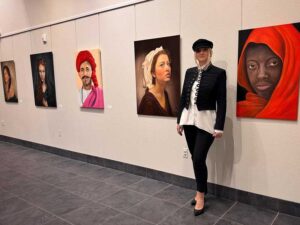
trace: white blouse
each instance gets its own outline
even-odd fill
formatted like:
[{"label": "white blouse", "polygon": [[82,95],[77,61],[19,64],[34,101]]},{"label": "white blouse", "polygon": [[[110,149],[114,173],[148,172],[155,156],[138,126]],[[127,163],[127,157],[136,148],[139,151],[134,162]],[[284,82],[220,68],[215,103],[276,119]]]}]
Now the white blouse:
[{"label": "white blouse", "polygon": [[84,102],[90,93],[92,89],[92,87],[90,90],[86,90],[82,88],[79,90],[78,98],[79,97],[78,99],[80,107],[82,105],[83,105]]},{"label": "white blouse", "polygon": [[184,109],[181,116],[179,125],[193,125],[200,129],[207,131],[207,132],[212,134],[216,132],[222,133],[224,131],[216,130],[215,131],[214,126],[216,119],[216,111],[214,110],[203,110],[199,111],[196,104],[196,99],[197,87],[198,83],[200,86],[202,71],[199,70],[198,77],[196,81],[194,83],[192,87],[190,99],[189,109],[184,108]]}]

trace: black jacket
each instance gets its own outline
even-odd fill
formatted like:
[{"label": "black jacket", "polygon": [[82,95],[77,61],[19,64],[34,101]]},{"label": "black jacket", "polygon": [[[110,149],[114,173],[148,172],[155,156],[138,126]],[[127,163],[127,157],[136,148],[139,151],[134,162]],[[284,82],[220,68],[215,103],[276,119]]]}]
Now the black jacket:
[{"label": "black jacket", "polygon": [[[226,111],[226,72],[225,70],[212,65],[210,65],[206,70],[202,72],[202,75],[198,92],[196,104],[199,111],[202,110],[216,110],[216,121],[214,129],[219,130],[223,130],[225,121]],[[179,124],[182,112],[184,108],[189,109],[191,91],[192,87],[198,76],[198,71],[197,67],[192,67],[194,68],[190,68],[186,71],[184,83],[181,96],[178,115],[177,119],[177,123]]]}]

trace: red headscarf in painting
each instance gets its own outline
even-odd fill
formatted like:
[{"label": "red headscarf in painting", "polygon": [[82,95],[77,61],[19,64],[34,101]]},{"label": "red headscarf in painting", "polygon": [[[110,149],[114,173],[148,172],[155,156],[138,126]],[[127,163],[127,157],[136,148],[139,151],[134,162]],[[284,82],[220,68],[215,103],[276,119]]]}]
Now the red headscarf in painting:
[{"label": "red headscarf in painting", "polygon": [[[300,33],[292,24],[254,29],[250,34],[242,50],[238,66],[238,83],[247,90],[246,99],[237,103],[237,117],[243,117],[268,118],[273,119],[280,119],[295,120],[297,119],[299,82],[300,66]],[[264,44],[268,46],[282,61],[283,65],[282,68],[281,77],[269,100],[267,100],[255,94],[252,89],[248,81],[244,58],[245,56],[245,49],[249,43]]]},{"label": "red headscarf in painting", "polygon": [[92,69],[92,73],[91,78],[95,87],[98,87],[98,84],[96,74],[96,65],[95,60],[91,53],[89,51],[85,50],[84,51],[80,51],[77,56],[76,61],[76,67],[78,74],[80,71],[80,65],[84,62],[86,61],[90,63]]}]

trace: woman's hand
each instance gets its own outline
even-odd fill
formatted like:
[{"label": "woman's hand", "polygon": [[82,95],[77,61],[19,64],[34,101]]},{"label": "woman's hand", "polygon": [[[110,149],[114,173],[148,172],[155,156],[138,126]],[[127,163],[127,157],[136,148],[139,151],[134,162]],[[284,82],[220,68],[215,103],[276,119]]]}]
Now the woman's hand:
[{"label": "woman's hand", "polygon": [[177,125],[177,133],[180,135],[182,135],[183,130],[183,126],[182,126],[178,124]]},{"label": "woman's hand", "polygon": [[213,132],[213,137],[217,138],[221,138],[223,134],[223,132],[221,131],[215,130],[214,134]]}]

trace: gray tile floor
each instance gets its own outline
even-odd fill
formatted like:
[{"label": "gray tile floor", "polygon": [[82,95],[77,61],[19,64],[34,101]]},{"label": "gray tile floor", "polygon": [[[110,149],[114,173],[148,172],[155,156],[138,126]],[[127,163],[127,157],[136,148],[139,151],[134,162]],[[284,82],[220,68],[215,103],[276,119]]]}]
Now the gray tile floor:
[{"label": "gray tile floor", "polygon": [[8,143],[0,142],[0,225],[114,225],[189,225],[193,224],[206,225],[300,225],[300,218],[291,216],[268,210],[208,195],[206,199],[206,213],[198,217],[193,217],[193,209],[189,202],[193,197],[194,191],[143,177],[70,159]]}]

